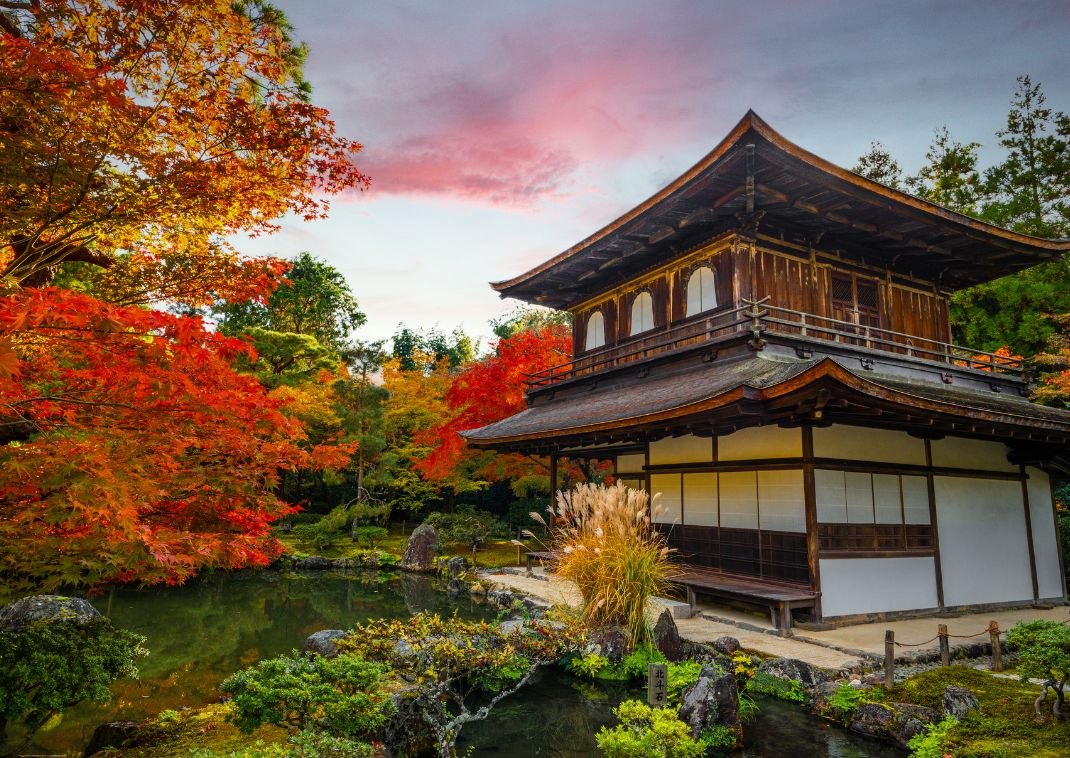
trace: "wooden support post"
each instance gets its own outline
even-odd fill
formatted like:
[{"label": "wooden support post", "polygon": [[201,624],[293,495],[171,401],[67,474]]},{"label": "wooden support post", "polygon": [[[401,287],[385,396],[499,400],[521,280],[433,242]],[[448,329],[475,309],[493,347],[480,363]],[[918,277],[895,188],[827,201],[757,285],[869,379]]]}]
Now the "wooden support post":
[{"label": "wooden support post", "polygon": [[885,633],[885,679],[884,686],[887,691],[894,687],[894,666],[895,654],[894,631],[890,629]]},{"label": "wooden support post", "polygon": [[999,672],[1003,670],[1003,665],[999,626],[997,621],[993,620],[990,623],[989,628],[992,650],[992,671]]},{"label": "wooden support post", "polygon": [[946,624],[939,624],[938,628],[939,648],[942,666],[950,666],[950,655],[948,629]]}]

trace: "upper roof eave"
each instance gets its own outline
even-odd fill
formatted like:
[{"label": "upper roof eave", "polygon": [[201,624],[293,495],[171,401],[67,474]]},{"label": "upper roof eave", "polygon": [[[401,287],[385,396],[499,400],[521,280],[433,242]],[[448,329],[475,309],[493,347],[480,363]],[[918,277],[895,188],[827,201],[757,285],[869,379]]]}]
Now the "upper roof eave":
[{"label": "upper roof eave", "polygon": [[1070,239],[1046,239],[1019,233],[978,220],[892,188],[840,167],[796,145],[774,130],[751,109],[744,116],[718,145],[678,178],[643,202],[593,234],[545,262],[514,278],[490,283],[491,287],[503,295],[547,271],[580,255],[624,226],[649,213],[661,203],[671,198],[692,183],[725,164],[725,160],[747,138],[756,136],[786,155],[869,199],[909,213],[926,215],[958,227],[974,236],[980,235],[1040,252],[1059,253],[1070,251]]}]

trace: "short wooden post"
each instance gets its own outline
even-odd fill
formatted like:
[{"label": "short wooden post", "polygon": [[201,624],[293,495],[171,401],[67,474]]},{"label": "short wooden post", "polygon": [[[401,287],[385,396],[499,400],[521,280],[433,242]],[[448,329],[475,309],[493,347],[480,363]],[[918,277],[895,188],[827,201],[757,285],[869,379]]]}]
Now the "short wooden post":
[{"label": "short wooden post", "polygon": [[517,547],[517,565],[518,567],[522,565],[522,552],[521,554],[522,548],[518,543]]},{"label": "short wooden post", "polygon": [[950,655],[948,629],[946,624],[938,624],[938,631],[939,647],[941,662],[942,666],[950,666]]},{"label": "short wooden post", "polygon": [[895,653],[894,630],[888,629],[885,635],[885,679],[884,686],[888,691],[894,687],[894,665]]},{"label": "short wooden post", "polygon": [[994,620],[990,622],[989,630],[992,649],[992,671],[999,672],[1003,670],[1003,666],[999,626],[997,621]]}]

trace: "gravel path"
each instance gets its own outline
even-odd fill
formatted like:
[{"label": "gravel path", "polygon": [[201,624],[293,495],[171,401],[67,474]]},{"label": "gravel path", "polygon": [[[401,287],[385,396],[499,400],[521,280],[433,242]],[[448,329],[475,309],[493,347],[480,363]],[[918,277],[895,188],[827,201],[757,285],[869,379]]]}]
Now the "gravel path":
[{"label": "gravel path", "polygon": [[[681,636],[694,642],[708,643],[724,636],[734,636],[745,649],[771,656],[798,658],[818,667],[836,670],[856,668],[862,661],[858,658],[832,649],[793,638],[788,638],[749,629],[730,623],[704,618],[701,614],[693,618],[675,620]],[[487,581],[558,605],[577,606],[580,601],[579,593],[571,582],[548,575],[537,578],[511,573],[483,573]],[[655,599],[651,602],[651,614],[656,618],[664,606]]]}]

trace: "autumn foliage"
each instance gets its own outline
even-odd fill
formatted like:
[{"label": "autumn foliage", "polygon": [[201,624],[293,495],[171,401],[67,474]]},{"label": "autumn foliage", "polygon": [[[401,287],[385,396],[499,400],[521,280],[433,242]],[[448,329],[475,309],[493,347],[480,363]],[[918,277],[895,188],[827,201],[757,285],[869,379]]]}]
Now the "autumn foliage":
[{"label": "autumn foliage", "polygon": [[58,263],[78,260],[115,271],[100,289],[125,304],[162,298],[204,301],[208,294],[234,300],[256,290],[257,263],[241,263],[223,237],[236,232],[255,234],[275,230],[278,218],[289,212],[309,220],[327,213],[327,195],[368,182],[350,160],[361,145],[337,136],[327,111],[310,104],[300,70],[305,48],[290,41],[287,19],[269,4],[253,0],[39,0],[6,4],[0,19],[0,134],[0,276],[10,284],[37,285],[48,282]]},{"label": "autumn foliage", "polygon": [[451,416],[447,421],[428,430],[422,439],[434,449],[416,465],[428,479],[437,480],[449,477],[468,451],[460,432],[490,424],[523,410],[526,406],[524,397],[527,375],[562,363],[570,359],[571,333],[567,325],[549,324],[538,328],[526,329],[497,343],[495,352],[470,364],[455,377],[444,396]]},{"label": "autumn foliage", "polygon": [[200,318],[184,318],[152,310],[112,306],[80,294],[48,287],[0,298],[0,426],[8,444],[0,448],[0,569],[10,577],[32,577],[38,585],[91,584],[107,581],[177,582],[205,567],[234,567],[266,563],[278,550],[267,529],[271,521],[294,510],[273,493],[281,469],[342,465],[350,450],[335,446],[304,447],[301,426],[280,411],[281,399],[271,397],[255,378],[232,369],[234,358],[253,352],[246,343],[205,330]]}]

